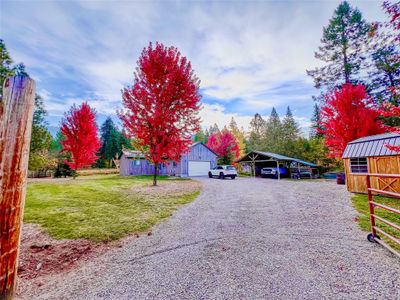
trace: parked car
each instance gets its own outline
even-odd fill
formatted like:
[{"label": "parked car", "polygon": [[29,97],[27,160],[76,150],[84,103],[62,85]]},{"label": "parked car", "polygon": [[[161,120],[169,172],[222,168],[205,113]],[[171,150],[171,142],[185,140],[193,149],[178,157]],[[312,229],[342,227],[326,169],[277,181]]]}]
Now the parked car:
[{"label": "parked car", "polygon": [[220,178],[221,179],[225,179],[225,177],[230,177],[231,179],[235,179],[237,175],[237,171],[236,170],[233,166],[229,165],[219,165],[212,169],[208,172],[209,178],[216,177]]},{"label": "parked car", "polygon": [[[266,167],[261,169],[261,177],[265,178],[266,177],[278,178],[278,168],[276,167]],[[288,173],[288,169],[284,167],[280,167],[279,169],[280,175],[281,177],[285,177]]]}]

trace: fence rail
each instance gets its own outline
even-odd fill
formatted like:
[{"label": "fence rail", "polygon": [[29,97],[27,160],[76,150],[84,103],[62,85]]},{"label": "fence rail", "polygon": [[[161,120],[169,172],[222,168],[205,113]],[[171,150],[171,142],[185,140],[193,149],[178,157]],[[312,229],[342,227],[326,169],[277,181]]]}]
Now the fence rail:
[{"label": "fence rail", "polygon": [[383,230],[383,229],[377,226],[376,221],[377,220],[398,231],[400,231],[400,226],[389,221],[381,217],[376,215],[375,208],[383,209],[392,213],[400,215],[400,210],[392,207],[375,202],[373,196],[373,192],[379,195],[384,195],[400,199],[400,193],[387,191],[374,188],[371,188],[371,177],[386,178],[400,178],[400,174],[388,174],[366,173],[366,182],[368,194],[368,200],[370,213],[371,231],[373,232],[368,235],[368,240],[372,242],[376,242],[383,246],[400,258],[400,253],[388,244],[381,240],[377,233],[381,234],[393,242],[400,245],[400,239]]}]

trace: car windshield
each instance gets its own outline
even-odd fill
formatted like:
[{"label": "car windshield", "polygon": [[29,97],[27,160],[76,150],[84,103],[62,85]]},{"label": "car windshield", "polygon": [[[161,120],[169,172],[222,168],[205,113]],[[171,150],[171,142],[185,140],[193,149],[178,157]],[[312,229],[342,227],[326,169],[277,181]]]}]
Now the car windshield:
[{"label": "car windshield", "polygon": [[227,166],[226,169],[229,170],[234,170],[236,169],[232,166]]}]

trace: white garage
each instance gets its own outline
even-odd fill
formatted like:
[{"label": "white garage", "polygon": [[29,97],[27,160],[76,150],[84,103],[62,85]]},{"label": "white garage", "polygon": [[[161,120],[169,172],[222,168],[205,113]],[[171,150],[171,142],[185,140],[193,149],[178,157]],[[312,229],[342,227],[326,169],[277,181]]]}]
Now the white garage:
[{"label": "white garage", "polygon": [[189,161],[188,164],[188,176],[206,176],[211,167],[211,162],[209,161]]}]

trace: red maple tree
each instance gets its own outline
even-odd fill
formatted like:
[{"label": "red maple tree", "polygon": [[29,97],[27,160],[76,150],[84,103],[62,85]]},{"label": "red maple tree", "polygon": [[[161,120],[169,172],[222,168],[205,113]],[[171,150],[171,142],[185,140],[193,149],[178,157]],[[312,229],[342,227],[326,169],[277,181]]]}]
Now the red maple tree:
[{"label": "red maple tree", "polygon": [[70,159],[64,162],[73,170],[89,167],[98,159],[97,152],[100,147],[100,142],[98,136],[96,121],[95,122],[96,115],[95,111],[85,102],[78,107],[74,105],[64,116],[60,130],[65,139],[61,142],[63,147],[62,152],[71,154]]},{"label": "red maple tree", "polygon": [[232,133],[225,129],[220,132],[217,132],[211,135],[208,140],[207,145],[209,147],[219,156],[221,163],[226,164],[231,164],[233,160],[239,159],[240,153],[240,149],[236,139]]},{"label": "red maple tree", "polygon": [[341,157],[347,144],[351,141],[365,136],[382,133],[384,130],[382,123],[377,120],[379,112],[372,108],[373,101],[367,95],[364,85],[353,85],[348,83],[343,85],[340,89],[336,89],[329,94],[325,99],[325,103],[321,109],[321,119],[320,123],[321,127],[320,132],[325,135],[325,143],[330,151],[329,154],[332,157]]},{"label": "red maple tree", "polygon": [[[388,102],[384,102],[377,110],[380,115],[384,117],[393,118],[400,118],[400,107],[398,107]],[[400,127],[398,126],[390,126],[385,124],[384,127],[387,131],[391,132],[395,132],[400,134]],[[400,153],[400,145],[397,146],[388,144],[386,145],[385,145],[388,149]],[[394,88],[390,91],[394,94],[399,98],[400,98],[400,88]]]},{"label": "red maple tree", "polygon": [[144,49],[138,61],[138,68],[134,75],[134,85],[124,89],[122,95],[125,111],[119,113],[128,134],[136,141],[136,146],[143,151],[147,159],[153,163],[155,167],[153,185],[157,185],[157,173],[159,164],[170,160],[178,161],[183,153],[187,152],[192,143],[191,136],[200,129],[198,113],[200,107],[199,80],[195,75],[189,61],[181,55],[176,47],[166,47],[162,44],[157,42],[154,48],[151,42],[148,47]]}]

